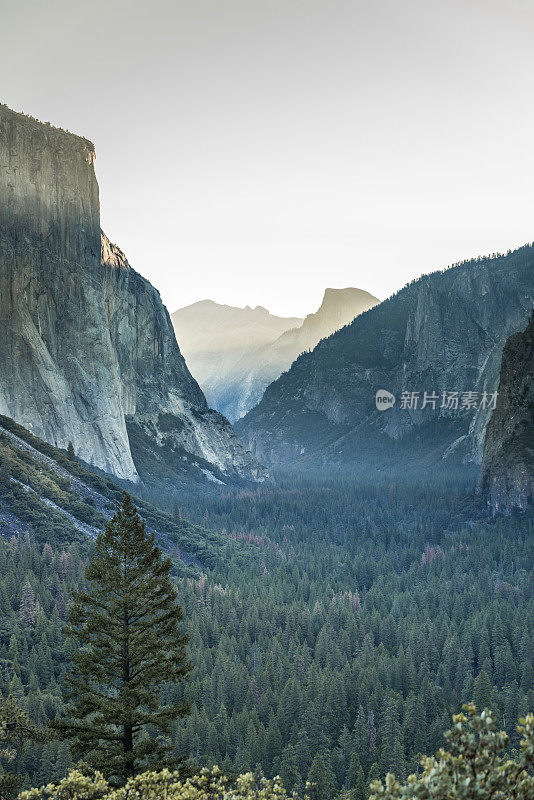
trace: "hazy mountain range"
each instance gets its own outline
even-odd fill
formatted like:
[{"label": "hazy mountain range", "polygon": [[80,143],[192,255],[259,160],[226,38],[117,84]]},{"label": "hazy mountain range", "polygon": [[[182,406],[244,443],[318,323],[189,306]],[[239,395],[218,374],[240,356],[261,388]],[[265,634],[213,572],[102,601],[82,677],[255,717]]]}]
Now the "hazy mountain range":
[{"label": "hazy mountain range", "polygon": [[321,339],[346,325],[359,314],[377,304],[379,300],[367,292],[356,288],[335,289],[327,288],[320,308],[303,320],[298,318],[282,318],[271,315],[264,307],[240,308],[217,304],[207,300],[185,307],[172,314],[173,325],[183,354],[189,367],[205,393],[208,403],[222,413],[232,422],[241,417],[260,400],[265,388],[283,372],[288,369],[300,353],[313,349]]}]

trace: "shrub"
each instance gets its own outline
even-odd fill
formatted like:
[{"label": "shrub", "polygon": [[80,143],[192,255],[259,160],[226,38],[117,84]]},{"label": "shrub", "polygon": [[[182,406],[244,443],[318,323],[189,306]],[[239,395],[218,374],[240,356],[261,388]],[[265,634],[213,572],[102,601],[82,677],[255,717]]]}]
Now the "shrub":
[{"label": "shrub", "polygon": [[128,781],[123,788],[114,789],[106,782],[101,773],[96,772],[88,776],[77,770],[72,771],[58,784],[51,784],[40,789],[33,789],[21,793],[20,800],[135,800],[207,800],[278,800],[286,800],[291,796],[286,793],[278,777],[272,780],[249,773],[241,775],[234,779],[229,779],[216,767],[210,770],[204,769],[196,775],[183,780],[179,773],[166,770],[159,772],[146,772]]},{"label": "shrub", "polygon": [[454,716],[452,729],[445,733],[449,746],[447,750],[440,749],[435,757],[424,757],[421,762],[423,769],[422,776],[410,775],[404,785],[400,784],[391,773],[387,775],[385,785],[378,781],[372,783],[370,800],[454,800],[532,800],[534,796],[534,714],[529,714],[525,719],[521,719],[518,730],[522,737],[519,757],[515,760],[506,757],[505,753],[509,741],[506,733],[496,730],[491,710],[486,710],[477,715],[475,704],[464,705],[465,712]]}]

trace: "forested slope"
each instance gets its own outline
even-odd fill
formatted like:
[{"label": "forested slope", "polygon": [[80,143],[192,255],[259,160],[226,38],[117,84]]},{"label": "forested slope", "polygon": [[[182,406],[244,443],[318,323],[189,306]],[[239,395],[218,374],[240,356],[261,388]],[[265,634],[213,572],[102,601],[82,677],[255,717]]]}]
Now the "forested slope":
[{"label": "forested slope", "polygon": [[[46,443],[9,418],[0,415],[0,532],[5,537],[30,532],[37,542],[50,544],[79,542],[85,547],[106,524],[122,494],[121,486],[111,478],[99,475],[83,466],[75,457]],[[137,505],[149,528],[155,531],[158,543],[186,565],[195,564],[199,567],[214,563],[221,538],[189,523],[177,514],[173,517],[148,503],[136,498]]]}]

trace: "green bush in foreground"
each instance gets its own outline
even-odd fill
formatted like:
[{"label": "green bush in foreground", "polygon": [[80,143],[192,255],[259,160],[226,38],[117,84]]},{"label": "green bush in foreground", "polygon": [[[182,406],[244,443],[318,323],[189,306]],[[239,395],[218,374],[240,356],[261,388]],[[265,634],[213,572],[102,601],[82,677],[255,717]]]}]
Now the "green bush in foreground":
[{"label": "green bush in foreground", "polygon": [[508,745],[507,733],[496,731],[491,711],[486,710],[477,715],[475,704],[468,704],[463,707],[466,712],[453,716],[453,728],[445,734],[449,745],[448,750],[440,749],[435,757],[426,757],[422,759],[423,772],[421,776],[411,775],[402,786],[391,773],[387,775],[385,786],[379,781],[372,783],[370,800],[534,800],[534,714],[529,714],[525,719],[521,719],[518,730],[521,735],[520,752],[517,760],[506,758],[504,752]]},{"label": "green bush in foreground", "polygon": [[181,779],[179,773],[166,770],[159,772],[147,772],[130,779],[122,788],[114,789],[106,782],[101,773],[95,772],[91,778],[76,770],[69,772],[68,776],[57,785],[51,784],[40,789],[33,789],[20,794],[20,800],[195,800],[283,800],[287,800],[292,796],[287,794],[278,778],[271,780],[249,773],[239,776],[234,780],[229,779],[215,766],[212,770],[203,769],[199,774],[185,780]]}]

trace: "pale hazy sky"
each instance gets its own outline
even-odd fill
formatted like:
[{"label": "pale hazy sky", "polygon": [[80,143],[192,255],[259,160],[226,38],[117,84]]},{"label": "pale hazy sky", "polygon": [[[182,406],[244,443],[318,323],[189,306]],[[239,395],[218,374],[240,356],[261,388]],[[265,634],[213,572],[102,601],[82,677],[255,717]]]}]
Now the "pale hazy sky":
[{"label": "pale hazy sky", "polygon": [[122,0],[0,0],[0,99],[11,107],[89,137],[96,145],[103,229],[125,252],[133,267],[157,285],[170,310],[207,297],[233,305],[260,304],[279,314],[304,314],[318,307],[324,287],[359,286],[383,298],[417,275],[473,255],[511,248],[534,239],[534,0]]}]

